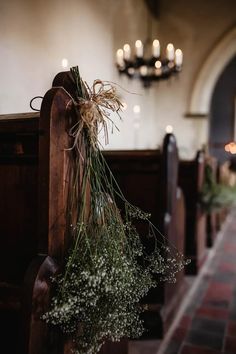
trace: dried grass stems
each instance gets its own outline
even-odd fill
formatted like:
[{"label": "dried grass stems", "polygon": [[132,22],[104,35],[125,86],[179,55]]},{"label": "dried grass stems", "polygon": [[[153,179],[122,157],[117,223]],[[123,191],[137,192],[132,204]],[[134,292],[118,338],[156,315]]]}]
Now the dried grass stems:
[{"label": "dried grass stems", "polygon": [[[108,144],[108,123],[111,123],[112,127],[115,125],[113,120],[110,117],[112,111],[120,117],[120,113],[122,110],[123,105],[114,86],[110,83],[99,80],[94,80],[91,90],[85,81],[77,91],[76,100],[74,101],[74,105],[80,118],[76,124],[70,129],[70,134],[74,139],[74,143],[72,148],[76,147],[80,138],[83,129],[87,130],[90,143],[94,149],[98,149],[98,129],[103,130],[105,138],[105,144]],[[73,76],[80,75],[75,67],[72,71]],[[86,93],[84,96],[83,93],[86,89]],[[80,83],[77,79],[76,84]]]}]

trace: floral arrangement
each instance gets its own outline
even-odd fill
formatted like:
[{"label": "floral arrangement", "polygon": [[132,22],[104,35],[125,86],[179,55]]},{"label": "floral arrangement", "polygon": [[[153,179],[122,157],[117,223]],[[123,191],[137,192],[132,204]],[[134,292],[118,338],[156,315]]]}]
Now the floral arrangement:
[{"label": "floral arrangement", "polygon": [[205,212],[209,213],[213,211],[219,210],[225,207],[229,207],[236,202],[236,188],[216,182],[214,178],[212,167],[206,163],[204,173],[204,181],[202,189],[200,196],[200,201],[202,208]]},{"label": "floral arrangement", "polygon": [[[63,332],[73,339],[74,346],[73,353],[84,354],[94,354],[98,352],[105,340],[118,341],[123,337],[136,338],[142,334],[144,329],[139,316],[143,309],[140,301],[152,287],[156,287],[160,281],[175,281],[175,275],[187,262],[184,258],[174,247],[170,247],[154,225],[149,220],[150,216],[131,204],[126,200],[107,165],[99,147],[98,137],[98,131],[102,127],[108,140],[108,122],[113,123],[110,118],[110,112],[120,113],[122,105],[114,87],[109,83],[96,80],[91,89],[82,80],[77,66],[70,70],[77,89],[75,95],[72,99],[77,118],[76,124],[70,129],[69,133],[73,139],[73,146],[68,152],[74,155],[74,171],[71,183],[71,191],[67,207],[67,220],[72,244],[66,261],[61,273],[54,280],[56,290],[49,311],[42,316],[47,323],[60,327]],[[146,251],[133,224],[135,220],[141,220],[147,223],[149,231],[147,237],[152,238],[154,246],[152,250]],[[123,203],[122,214],[115,203],[118,198]]]}]

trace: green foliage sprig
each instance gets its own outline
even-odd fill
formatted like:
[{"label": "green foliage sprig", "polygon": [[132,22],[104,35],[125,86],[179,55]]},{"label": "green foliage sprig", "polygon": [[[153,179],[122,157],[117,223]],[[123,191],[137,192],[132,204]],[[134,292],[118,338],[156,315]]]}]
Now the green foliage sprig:
[{"label": "green foliage sprig", "polygon": [[231,187],[227,185],[221,184],[216,182],[213,173],[212,167],[208,164],[206,164],[204,174],[204,181],[202,189],[200,196],[200,202],[203,210],[208,213],[219,210],[225,207],[229,207],[236,202],[236,187]]},{"label": "green foliage sprig", "polygon": [[[56,285],[56,293],[52,300],[50,310],[43,317],[47,322],[60,327],[62,331],[72,337],[75,345],[74,352],[80,354],[94,354],[98,352],[105,340],[119,341],[123,337],[138,337],[143,333],[144,327],[138,315],[143,311],[140,301],[152,287],[158,286],[159,281],[167,280],[171,282],[175,281],[175,275],[187,262],[175,248],[169,246],[163,237],[149,220],[150,216],[128,202],[123,195],[112,174],[108,167],[99,147],[97,139],[92,141],[88,126],[84,125],[79,131],[80,136],[77,140],[73,150],[76,160],[71,189],[71,193],[69,197],[67,221],[70,226],[70,234],[73,240],[65,266],[61,273],[54,281]],[[77,88],[78,98],[76,102],[78,109],[81,95],[83,99],[83,104],[90,104],[97,114],[102,114],[100,105],[95,106],[88,91],[84,93],[85,85],[80,78],[78,69],[74,68],[72,72]],[[132,222],[137,219],[144,221],[148,224],[148,232],[147,236],[153,240],[154,247],[150,252],[146,251]],[[124,213],[121,215],[116,205],[117,197],[122,201]],[[116,105],[111,107],[119,107],[116,100]],[[78,114],[78,123],[81,118]]]}]

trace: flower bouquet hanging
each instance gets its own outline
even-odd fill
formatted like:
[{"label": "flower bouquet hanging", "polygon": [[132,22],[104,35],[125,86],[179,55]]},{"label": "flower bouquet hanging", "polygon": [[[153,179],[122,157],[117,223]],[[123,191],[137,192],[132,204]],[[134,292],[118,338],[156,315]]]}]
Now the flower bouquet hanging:
[{"label": "flower bouquet hanging", "polygon": [[[121,113],[122,105],[114,87],[109,83],[96,80],[91,89],[82,80],[79,73],[78,67],[73,67],[71,72],[76,89],[72,102],[76,114],[77,120],[69,132],[73,140],[73,145],[69,151],[74,157],[74,170],[67,207],[67,222],[72,243],[64,266],[60,273],[54,280],[56,290],[51,302],[51,308],[42,316],[47,323],[60,327],[63,332],[71,337],[74,342],[74,353],[85,354],[94,354],[98,352],[105,340],[118,341],[123,337],[136,338],[142,334],[144,329],[139,316],[143,309],[140,301],[152,287],[156,287],[160,281],[166,280],[171,282],[175,280],[175,275],[187,262],[181,254],[172,246],[168,245],[163,236],[149,220],[150,216],[128,202],[117,184],[101,152],[98,137],[98,132],[102,127],[108,140],[108,122],[113,123],[110,116],[110,112]],[[146,251],[134,226],[134,220],[142,220],[148,224],[148,236],[155,240],[153,250]],[[123,205],[122,215],[116,204],[118,198]]]},{"label": "flower bouquet hanging", "polygon": [[231,207],[236,201],[236,188],[231,186],[222,184],[215,181],[214,175],[212,167],[206,163],[204,171],[204,181],[202,189],[199,197],[201,206],[203,210],[207,213],[209,213]]}]

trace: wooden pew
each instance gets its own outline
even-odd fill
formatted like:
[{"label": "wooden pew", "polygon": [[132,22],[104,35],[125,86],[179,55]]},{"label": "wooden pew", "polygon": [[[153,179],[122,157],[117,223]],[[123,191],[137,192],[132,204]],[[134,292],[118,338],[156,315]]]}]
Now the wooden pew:
[{"label": "wooden pew", "polygon": [[25,307],[25,311],[27,315],[26,319],[28,324],[27,353],[32,354],[55,354],[69,354],[73,344],[66,340],[55,328],[51,328],[40,318],[49,308],[52,289],[51,281],[51,277],[56,274],[63,264],[69,241],[67,232],[68,228],[66,221],[66,205],[68,190],[68,161],[71,155],[64,150],[71,147],[71,140],[67,133],[68,127],[67,107],[72,98],[61,88],[52,88],[46,94],[43,100],[40,114],[39,127],[40,134],[39,141],[39,156],[38,215],[38,250],[39,256],[32,263],[26,275],[25,286],[27,293],[32,295]]},{"label": "wooden pew", "polygon": [[[168,241],[176,245],[180,252],[184,252],[184,206],[182,192],[177,186],[178,172],[178,155],[175,138],[172,134],[167,134],[164,140],[162,151],[152,151],[148,150],[138,151],[104,151],[104,155],[122,191],[127,199],[133,204],[139,207],[143,210],[151,213],[151,220],[166,237]],[[148,304],[148,311],[144,313],[144,319],[149,330],[145,338],[161,338],[168,328],[172,320],[181,298],[182,292],[184,288],[184,283],[183,272],[179,272],[176,284],[162,284],[156,289],[152,291],[143,301]],[[145,236],[145,228],[141,225],[137,225],[140,234]]]},{"label": "wooden pew", "polygon": [[[49,308],[52,292],[51,277],[56,274],[64,262],[66,252],[70,242],[67,231],[68,227],[65,216],[65,209],[68,192],[68,182],[70,178],[68,171],[68,161],[74,156],[65,150],[73,145],[68,133],[68,123],[73,124],[73,115],[68,120],[67,109],[72,97],[61,87],[54,87],[48,91],[44,97],[40,114],[20,114],[1,117],[0,126],[0,160],[1,168],[0,175],[1,211],[0,216],[2,236],[0,243],[1,256],[0,289],[1,352],[8,354],[70,354],[74,344],[55,329],[46,324],[41,317]],[[63,73],[67,90],[72,93],[74,89],[67,73]],[[127,353],[127,341],[123,341],[123,353]],[[110,352],[114,353],[114,344]],[[56,79],[61,78],[60,74]]]},{"label": "wooden pew", "polygon": [[[218,229],[217,223],[218,211],[212,210],[211,212],[207,213],[206,218],[206,224],[207,242],[207,246],[210,247],[213,245],[216,238],[217,233]],[[217,159],[212,156],[207,156],[206,160],[206,164],[208,164],[211,168],[213,173],[214,181],[217,182],[217,170],[218,166]]]},{"label": "wooden pew", "polygon": [[69,354],[72,346],[70,341],[63,340],[57,331],[53,330],[40,318],[49,308],[51,293],[51,278],[63,263],[68,243],[67,227],[65,217],[65,208],[68,189],[67,169],[69,154],[65,153],[65,148],[71,147],[71,141],[68,135],[68,120],[66,108],[71,98],[62,88],[51,88],[44,97],[40,114],[21,114],[4,116],[0,117],[0,182],[1,208],[0,219],[2,236],[0,242],[0,306],[1,336],[1,352],[9,354]]},{"label": "wooden pew", "polygon": [[196,274],[206,258],[206,215],[203,211],[200,204],[199,199],[203,184],[204,178],[205,155],[202,151],[198,151],[194,160],[188,161],[180,161],[179,170],[179,184],[182,188],[185,200],[186,212],[186,217],[185,228],[186,232],[185,241],[185,255],[192,260],[189,266],[185,268],[187,274]]},{"label": "wooden pew", "polygon": [[25,354],[23,335],[25,328],[23,329],[24,277],[29,266],[33,258],[37,256],[38,225],[37,221],[38,205],[37,199],[38,177],[38,122],[39,114],[30,113],[17,115],[13,114],[0,116],[0,222],[1,226],[0,251],[0,304],[1,352],[12,354],[19,353]]}]

